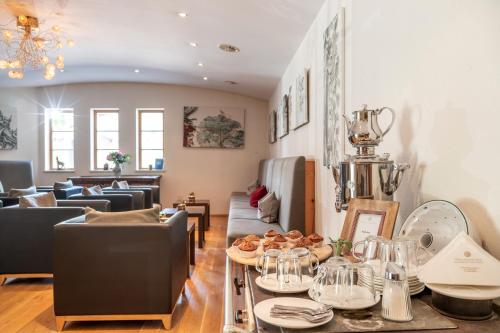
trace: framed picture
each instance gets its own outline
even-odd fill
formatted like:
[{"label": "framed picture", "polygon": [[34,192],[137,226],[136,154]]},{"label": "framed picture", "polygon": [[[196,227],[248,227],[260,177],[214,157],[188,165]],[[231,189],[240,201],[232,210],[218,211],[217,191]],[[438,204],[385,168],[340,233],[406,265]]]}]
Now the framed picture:
[{"label": "framed picture", "polygon": [[212,107],[184,106],[183,139],[183,143],[184,147],[195,148],[222,148],[226,149],[237,148],[244,148],[245,136],[245,110],[240,108]]},{"label": "framed picture", "polygon": [[344,129],[342,118],[342,114],[344,114],[344,43],[344,8],[339,8],[339,10],[326,30],[324,34],[324,116],[324,142],[323,165],[329,168],[334,167],[339,163],[344,153],[343,137]]},{"label": "framed picture", "polygon": [[295,108],[293,114],[293,129],[295,130],[301,127],[309,122],[309,97],[308,76],[309,72],[306,68],[297,78],[295,84]]},{"label": "framed picture", "polygon": [[276,119],[277,115],[275,110],[272,110],[269,114],[269,143],[274,143],[277,141],[276,130],[277,130],[276,125]]},{"label": "framed picture", "polygon": [[288,109],[288,95],[285,94],[281,100],[278,108],[277,117],[277,134],[278,138],[282,138],[288,134],[289,132],[289,123],[288,116],[289,118]]},{"label": "framed picture", "polygon": [[349,240],[354,244],[359,241],[363,241],[367,236],[382,236],[391,240],[399,208],[399,202],[362,199],[351,199],[349,205],[340,238],[344,240]]},{"label": "framed picture", "polygon": [[6,105],[0,105],[0,150],[13,150],[17,149],[18,142],[17,133],[17,109]]}]

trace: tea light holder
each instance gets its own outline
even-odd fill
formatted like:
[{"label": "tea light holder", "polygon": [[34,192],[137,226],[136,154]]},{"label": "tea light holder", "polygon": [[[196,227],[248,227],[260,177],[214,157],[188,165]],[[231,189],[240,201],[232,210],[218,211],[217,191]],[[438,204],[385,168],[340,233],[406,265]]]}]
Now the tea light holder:
[{"label": "tea light holder", "polygon": [[194,192],[190,192],[188,196],[188,200],[189,202],[193,202],[196,201],[195,193]]}]

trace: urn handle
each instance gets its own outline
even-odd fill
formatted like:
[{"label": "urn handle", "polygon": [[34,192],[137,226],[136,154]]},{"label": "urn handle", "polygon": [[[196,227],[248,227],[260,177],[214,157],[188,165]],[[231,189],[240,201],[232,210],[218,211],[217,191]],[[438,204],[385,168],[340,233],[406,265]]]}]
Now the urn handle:
[{"label": "urn handle", "polygon": [[392,127],[394,123],[395,119],[395,112],[392,108],[386,107],[380,108],[382,109],[377,110],[377,115],[379,115],[385,110],[386,110],[390,111],[392,118],[391,117],[391,122],[387,128],[382,134],[382,137],[384,137]]}]

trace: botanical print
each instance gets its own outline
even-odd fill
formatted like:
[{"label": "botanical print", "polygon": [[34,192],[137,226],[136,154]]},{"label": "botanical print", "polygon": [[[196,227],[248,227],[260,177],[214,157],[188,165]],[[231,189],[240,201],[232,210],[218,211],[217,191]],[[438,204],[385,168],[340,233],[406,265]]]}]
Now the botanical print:
[{"label": "botanical print", "polygon": [[288,106],[288,96],[285,94],[280,102],[278,109],[277,118],[278,133],[278,137],[281,138],[285,136],[289,133]]},{"label": "botanical print", "polygon": [[294,130],[308,123],[309,121],[309,111],[308,106],[309,102],[308,97],[308,71],[307,69],[297,77],[295,87],[295,107],[293,115],[294,115]]},{"label": "botanical print", "polygon": [[12,150],[17,149],[17,120],[16,118],[17,114],[17,110],[13,108],[6,106],[0,106],[0,150]]},{"label": "botanical print", "polygon": [[324,152],[323,165],[329,168],[338,164],[341,160],[342,138],[342,125],[341,116],[343,113],[343,74],[344,40],[343,36],[344,32],[344,12],[341,8],[325,32],[324,39],[324,72],[325,94],[324,119]]},{"label": "botanical print", "polygon": [[244,148],[244,135],[245,131],[244,127],[245,113],[245,109],[233,108],[185,106],[184,109],[184,132],[183,143],[184,147],[213,148]]},{"label": "botanical print", "polygon": [[277,131],[276,125],[276,121],[277,115],[275,110],[272,110],[270,114],[269,112],[269,143],[275,143],[277,140],[276,130]]}]

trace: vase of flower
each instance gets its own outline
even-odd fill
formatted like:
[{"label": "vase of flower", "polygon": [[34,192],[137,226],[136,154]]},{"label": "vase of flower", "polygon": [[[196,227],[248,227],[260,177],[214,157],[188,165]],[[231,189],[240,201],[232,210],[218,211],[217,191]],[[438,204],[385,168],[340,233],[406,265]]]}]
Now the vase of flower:
[{"label": "vase of flower", "polygon": [[107,159],[108,161],[113,162],[115,166],[112,170],[116,178],[120,178],[123,169],[123,165],[130,162],[130,154],[118,151],[116,152],[112,152],[108,154]]}]

